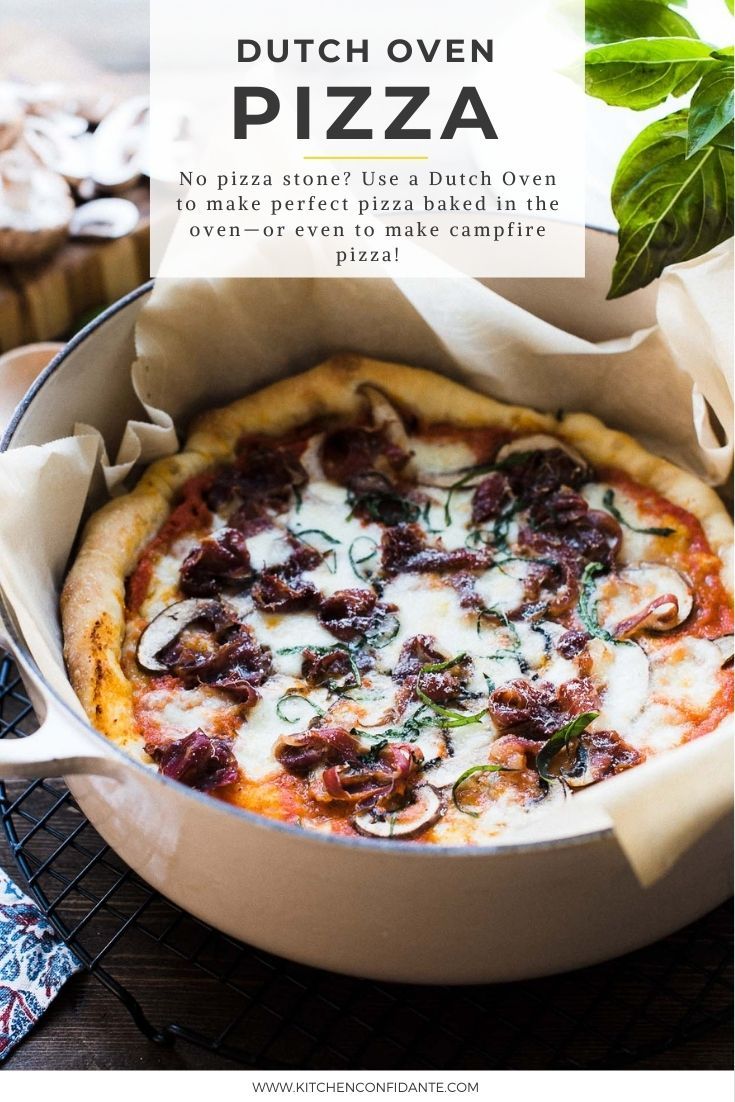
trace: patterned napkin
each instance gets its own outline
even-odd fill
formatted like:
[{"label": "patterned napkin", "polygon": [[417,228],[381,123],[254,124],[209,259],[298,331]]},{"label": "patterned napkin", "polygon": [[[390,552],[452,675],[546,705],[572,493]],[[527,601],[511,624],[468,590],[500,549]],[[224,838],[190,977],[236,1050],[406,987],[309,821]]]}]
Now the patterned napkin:
[{"label": "patterned napkin", "polygon": [[16,1044],[27,1034],[69,978],[82,967],[73,954],[63,943],[39,910],[0,869],[0,1062],[7,1057]]}]

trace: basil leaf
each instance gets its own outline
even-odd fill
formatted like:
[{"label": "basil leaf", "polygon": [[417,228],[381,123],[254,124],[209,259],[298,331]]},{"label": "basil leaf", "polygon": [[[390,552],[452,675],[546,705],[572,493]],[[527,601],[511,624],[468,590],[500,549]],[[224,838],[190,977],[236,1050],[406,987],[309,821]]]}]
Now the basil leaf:
[{"label": "basil leaf", "polygon": [[452,799],[456,808],[463,813],[476,818],[479,817],[479,813],[474,811],[469,810],[461,806],[458,800],[458,791],[461,785],[469,778],[474,775],[491,772],[494,773],[508,771],[514,771],[507,767],[497,764],[486,764],[471,767],[464,771],[456,780],[452,788]]},{"label": "basil leaf", "polygon": [[[361,675],[355,661],[353,653],[349,646],[345,644],[337,644],[329,646],[320,646],[307,643],[278,649],[277,654],[285,655],[298,653],[308,649],[319,655],[323,655],[338,651],[345,653],[348,658],[354,681],[339,687],[340,692],[348,689],[359,688],[362,684]],[[331,682],[327,686],[331,691],[337,691],[336,683]]]},{"label": "basil leaf", "polygon": [[377,733],[369,730],[353,728],[352,733],[364,739],[374,739],[383,740],[383,744],[392,740],[415,742],[425,727],[436,727],[436,717],[422,705],[401,726],[387,728]]},{"label": "basil leaf", "polygon": [[556,778],[550,775],[548,771],[554,757],[571,741],[580,736],[593,720],[598,717],[599,712],[591,711],[580,715],[568,723],[552,735],[539,752],[536,758],[536,767],[541,781],[547,784]]},{"label": "basil leaf", "polygon": [[499,609],[492,607],[482,607],[478,612],[477,616],[476,629],[478,635],[481,634],[481,622],[484,617],[489,617],[494,618],[501,622],[511,636],[513,649],[509,654],[521,648],[521,640],[516,627],[509,619],[506,613]]},{"label": "basil leaf", "polygon": [[367,631],[364,638],[367,644],[376,649],[382,649],[395,639],[400,630],[400,620],[394,613],[388,612],[378,620],[375,626]]},{"label": "basil leaf", "polygon": [[480,722],[482,718],[486,713],[488,709],[482,709],[479,713],[469,714],[456,712],[445,708],[435,703],[419,688],[417,688],[417,694],[420,700],[442,718],[443,722],[439,725],[448,728],[456,728],[475,724]]},{"label": "basil leaf", "polygon": [[683,16],[670,10],[664,3],[647,3],[640,0],[585,0],[585,37],[588,42],[599,44],[613,43],[621,40],[648,37],[684,37],[699,38],[695,30]]},{"label": "basil leaf", "polygon": [[585,56],[585,85],[587,93],[614,106],[623,106],[638,110],[649,108],[665,101],[670,95],[679,96],[690,89],[707,69],[717,64],[711,53],[711,46],[686,36],[665,38],[638,38],[617,42],[588,51]]},{"label": "basil leaf", "polygon": [[623,154],[613,183],[612,205],[620,226],[618,251],[608,300],[647,285],[661,273],[665,266],[699,256],[733,234],[733,153],[727,149],[709,145],[687,159],[688,111],[683,110],[656,121],[645,128]]},{"label": "basil leaf", "polygon": [[676,529],[669,527],[637,527],[629,523],[623,516],[614,503],[614,491],[608,488],[603,497],[603,506],[619,523],[635,533],[650,535],[661,537],[667,537],[675,533]]},{"label": "basil leaf", "polygon": [[431,508],[434,503],[429,500],[425,504],[421,510],[421,519],[428,534],[437,534],[445,531],[444,527],[440,528],[433,527],[431,521]]},{"label": "basil leaf", "polygon": [[[339,545],[341,541],[319,528],[305,528],[298,531],[288,528],[289,534],[303,544],[311,548],[321,555],[323,561],[330,573],[335,574],[338,566],[337,555],[334,545]],[[325,548],[319,545],[320,541],[332,545]],[[306,536],[318,536],[319,540],[303,538]]]},{"label": "basil leaf", "polygon": [[297,531],[292,529],[288,529],[290,535],[306,543],[310,546],[314,546],[316,550],[321,550],[312,543],[302,539],[306,535],[319,535],[331,545],[337,545],[341,543],[340,540],[330,535],[324,530],[317,528],[308,528]]},{"label": "basil leaf", "polygon": [[[357,578],[362,581],[370,581],[375,571],[364,565],[378,556],[378,543],[370,536],[359,536],[351,543],[348,553],[350,563]],[[357,546],[361,545],[360,551]]]},{"label": "basil leaf", "polygon": [[578,606],[578,615],[583,625],[588,633],[607,642],[615,642],[614,638],[611,634],[601,627],[598,620],[596,602],[592,599],[596,588],[595,579],[604,569],[603,564],[594,561],[586,566],[581,579],[581,588]]},{"label": "basil leaf", "polygon": [[489,463],[475,466],[470,468],[463,474],[461,478],[448,487],[445,501],[444,514],[445,526],[448,527],[452,524],[451,511],[451,505],[454,494],[463,489],[467,490],[472,489],[476,487],[468,485],[473,479],[485,474],[490,473],[498,469],[498,465],[494,463]]},{"label": "basil leaf", "polygon": [[[289,693],[281,697],[276,704],[276,713],[280,719],[287,723],[292,724],[296,723],[299,719],[303,719],[306,713],[301,709],[301,705],[306,705],[316,713],[321,716],[325,714],[323,709],[304,696],[298,693]],[[287,713],[287,704],[292,701],[299,703],[296,712],[289,706],[288,711],[291,711],[291,719]]]},{"label": "basil leaf", "polygon": [[[693,95],[689,111],[687,150],[687,159],[691,157],[720,136],[729,137],[729,148],[733,143],[733,124],[735,101],[733,86],[735,71],[733,64],[721,64],[718,68],[705,74]],[[722,134],[727,129],[728,135]]]},{"label": "basil leaf", "polygon": [[419,676],[424,673],[428,673],[441,672],[458,664],[466,657],[466,654],[463,652],[455,656],[441,662],[426,664],[421,667]]},{"label": "basil leaf", "polygon": [[493,546],[494,540],[491,534],[487,529],[477,529],[470,531],[465,539],[465,547],[471,550],[475,550],[479,548]]},{"label": "basil leaf", "polygon": [[386,485],[385,489],[378,489],[362,493],[349,490],[345,498],[350,509],[347,519],[351,519],[358,509],[364,510],[371,520],[392,526],[401,523],[413,523],[420,517],[420,508],[417,504],[403,497],[391,487]]},{"label": "basil leaf", "polygon": [[480,712],[472,714],[462,713],[445,708],[435,702],[421,689],[420,682],[423,674],[443,671],[461,662],[465,655],[462,653],[447,660],[422,666],[417,676],[416,683],[416,694],[423,703],[445,721],[440,726],[451,728],[459,727],[478,723],[488,710],[483,708]]}]

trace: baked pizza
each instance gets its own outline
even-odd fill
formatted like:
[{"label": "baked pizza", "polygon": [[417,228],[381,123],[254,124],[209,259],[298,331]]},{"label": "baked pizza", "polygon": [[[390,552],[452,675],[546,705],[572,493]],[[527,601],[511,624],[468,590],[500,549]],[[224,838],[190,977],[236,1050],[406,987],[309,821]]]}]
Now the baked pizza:
[{"label": "baked pizza", "polygon": [[732,606],[728,580],[732,542],[731,523],[717,495],[698,480],[585,414],[549,415],[505,405],[428,371],[342,355],[198,419],[182,452],[153,464],[130,493],[107,504],[88,524],[61,598],[66,656],[71,680],[93,725],[147,767],[225,802],[314,831],[441,844],[486,843],[586,788],[724,726],[732,710]]}]

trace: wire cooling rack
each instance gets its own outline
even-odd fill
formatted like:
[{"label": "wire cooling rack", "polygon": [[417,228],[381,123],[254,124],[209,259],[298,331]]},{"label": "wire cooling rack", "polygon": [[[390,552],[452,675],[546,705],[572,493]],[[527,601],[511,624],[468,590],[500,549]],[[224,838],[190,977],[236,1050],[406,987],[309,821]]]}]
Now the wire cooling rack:
[{"label": "wire cooling rack", "polygon": [[[731,913],[726,906],[655,946],[580,972],[524,983],[470,987],[420,987],[360,981],[293,964],[237,942],[187,914],[143,882],[102,841],[60,780],[0,784],[0,813],[9,845],[30,892],[81,961],[126,1007],[145,1036],[162,1044],[194,1043],[239,1066],[261,1069],[368,1069],[629,1068],[697,1038],[731,1019]],[[12,660],[0,657],[0,737],[24,737],[37,728],[32,708]],[[119,979],[121,951],[135,949],[145,965],[123,984]],[[153,1022],[147,1005],[155,988],[157,1014],[167,1017]]]}]

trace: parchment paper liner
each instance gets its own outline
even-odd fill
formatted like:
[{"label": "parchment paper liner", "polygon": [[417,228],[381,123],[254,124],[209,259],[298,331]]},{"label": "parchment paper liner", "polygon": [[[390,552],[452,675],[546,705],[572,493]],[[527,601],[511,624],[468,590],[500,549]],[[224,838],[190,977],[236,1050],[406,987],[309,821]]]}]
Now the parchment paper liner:
[{"label": "parchment paper liner", "polygon": [[[194,411],[226,402],[274,379],[310,366],[331,352],[349,350],[441,370],[498,398],[547,410],[582,409],[632,433],[651,449],[721,486],[732,463],[732,249],[728,243],[707,256],[673,268],[659,282],[655,327],[597,345],[554,328],[471,280],[243,280],[160,282],[142,313],[136,334],[138,357],[132,380],[151,422],[128,422],[114,464],[93,426],[76,426],[76,436],[39,447],[28,446],[0,456],[0,584],[38,665],[53,688],[81,715],[81,709],[64,673],[57,605],[58,593],[88,495],[102,469],[109,491],[119,493],[133,466],[177,449],[176,427],[182,427]],[[728,807],[731,800],[731,737],[722,730],[572,797],[564,806],[503,837],[502,843],[566,836],[611,826],[642,885],[653,883]],[[725,431],[719,440],[710,422],[707,403]]]}]

